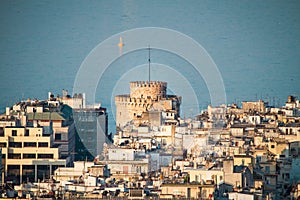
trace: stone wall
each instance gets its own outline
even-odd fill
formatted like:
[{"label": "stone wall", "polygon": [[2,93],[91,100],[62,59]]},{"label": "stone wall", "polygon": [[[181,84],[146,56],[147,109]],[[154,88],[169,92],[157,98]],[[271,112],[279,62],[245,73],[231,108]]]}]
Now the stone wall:
[{"label": "stone wall", "polygon": [[151,82],[145,81],[137,81],[135,82],[130,82],[130,97],[139,98],[148,98],[150,97],[152,99],[165,98],[166,96],[167,83],[166,82],[156,81],[149,81]]}]

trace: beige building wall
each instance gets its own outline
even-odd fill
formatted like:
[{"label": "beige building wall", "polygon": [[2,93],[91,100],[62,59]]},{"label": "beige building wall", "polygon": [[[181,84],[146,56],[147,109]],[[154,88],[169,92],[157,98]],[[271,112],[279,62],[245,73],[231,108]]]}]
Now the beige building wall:
[{"label": "beige building wall", "polygon": [[[66,166],[66,160],[59,160],[59,148],[51,148],[51,141],[49,136],[43,136],[43,129],[39,127],[36,128],[32,127],[28,128],[22,127],[4,127],[4,136],[0,137],[0,144],[2,148],[2,163],[4,167],[5,176],[8,176],[13,173],[21,179],[17,181],[21,183],[27,180],[22,180],[22,174],[27,173],[34,174],[36,182],[38,177],[37,170],[38,166],[47,166],[51,174],[52,166]],[[24,168],[29,167],[27,166],[32,166],[31,169],[22,169]]]},{"label": "beige building wall", "polygon": [[113,161],[103,161],[98,164],[107,165],[108,169],[110,169],[111,178],[114,178],[118,180],[122,180],[121,179],[129,181],[133,178],[137,178],[141,176],[141,173],[147,174],[148,173],[150,169],[149,164],[149,160],[147,157],[146,159],[134,160],[130,161],[130,160],[121,161],[123,160]]},{"label": "beige building wall", "polygon": [[218,184],[222,181],[224,181],[224,173],[222,169],[216,170],[195,169],[185,169],[184,171],[189,173],[190,177],[190,182],[206,183],[208,181],[212,181],[215,183],[213,184]]},{"label": "beige building wall", "polygon": [[248,166],[252,166],[254,162],[253,158],[252,156],[242,155],[235,155],[233,159],[234,161],[234,165],[241,166],[239,165]]},{"label": "beige building wall", "polygon": [[171,195],[176,198],[177,197],[191,198],[198,199],[212,199],[214,190],[214,185],[203,185],[197,184],[193,185],[185,184],[162,184],[161,187],[162,191],[161,194],[164,195]]},{"label": "beige building wall", "polygon": [[276,154],[279,158],[279,155],[284,154],[287,152],[285,151],[289,151],[289,144],[285,142],[281,142],[280,140],[280,142],[274,141],[275,142],[270,142],[268,143],[268,147],[269,151],[273,153],[274,154]]},{"label": "beige building wall", "polygon": [[172,125],[165,125],[167,126],[162,126],[160,127],[160,131],[155,134],[154,137],[156,140],[160,142],[163,146],[174,145],[175,143],[175,130],[176,126]]},{"label": "beige building wall", "polygon": [[243,186],[242,185],[242,178],[241,173],[234,173],[234,160],[230,159],[232,160],[225,160],[223,161],[224,175],[224,181],[225,183],[233,185],[235,187]]}]

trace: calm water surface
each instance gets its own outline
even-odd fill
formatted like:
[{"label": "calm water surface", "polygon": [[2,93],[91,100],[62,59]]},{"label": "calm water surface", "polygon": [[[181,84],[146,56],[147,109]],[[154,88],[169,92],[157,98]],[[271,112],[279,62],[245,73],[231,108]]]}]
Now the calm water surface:
[{"label": "calm water surface", "polygon": [[[1,80],[0,89],[0,109],[3,113],[5,108],[22,99],[35,98],[45,99],[49,90],[56,94],[61,94],[61,89],[72,91],[73,83],[78,69],[86,56],[99,43],[112,35],[129,29],[141,27],[162,27],[177,30],[193,38],[205,48],[218,66],[224,81],[228,103],[245,100],[254,100],[262,98],[277,106],[283,104],[288,94],[300,95],[300,5],[299,1],[224,1],[220,2],[210,1],[22,1],[10,1],[2,0],[0,8],[0,76]],[[97,100],[111,112],[111,103],[112,89],[121,78],[115,75],[121,65],[135,67],[137,63],[147,63],[146,51],[122,57],[121,62],[113,63],[106,73],[98,87]],[[205,108],[210,101],[208,91],[201,77],[193,77],[191,72],[187,71],[185,75],[188,80],[197,87],[196,93],[200,104],[198,108],[196,104],[189,104],[189,96],[183,96],[183,113],[187,116],[194,114],[200,108]],[[170,65],[175,62],[184,68],[186,63],[173,56],[156,51],[153,55],[153,61]],[[123,87],[128,80],[148,79],[142,68],[131,75],[122,78],[119,91],[125,93],[129,93],[129,88]],[[170,81],[169,88],[177,88],[179,92],[185,90],[180,82]],[[163,69],[155,68],[153,74],[153,79],[163,79]],[[114,121],[110,119],[110,128],[113,132]]]}]

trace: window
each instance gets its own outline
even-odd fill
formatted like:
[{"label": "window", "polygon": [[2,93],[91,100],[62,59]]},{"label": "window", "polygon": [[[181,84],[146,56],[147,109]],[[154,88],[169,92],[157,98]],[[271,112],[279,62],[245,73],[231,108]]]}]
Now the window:
[{"label": "window", "polygon": [[53,159],[53,154],[38,154],[38,158],[41,159]]},{"label": "window", "polygon": [[1,148],[3,148],[7,147],[7,143],[5,142],[1,142],[0,145]]},{"label": "window", "polygon": [[61,134],[60,133],[56,133],[55,136],[55,140],[59,140],[60,142],[61,138]]},{"label": "window", "polygon": [[282,154],[278,156],[281,158],[285,158],[285,156],[286,155]]},{"label": "window", "polygon": [[36,154],[23,154],[23,159],[35,159],[36,158]]},{"label": "window", "polygon": [[36,142],[24,142],[24,147],[36,147],[37,146]]},{"label": "window", "polygon": [[21,154],[15,154],[9,153],[8,155],[8,159],[21,159]]},{"label": "window", "polygon": [[17,136],[17,130],[12,130],[12,136]]},{"label": "window", "polygon": [[29,136],[29,129],[26,129],[24,137],[25,136]]},{"label": "window", "polygon": [[3,137],[4,137],[4,131],[3,127],[0,127],[0,136]]},{"label": "window", "polygon": [[48,147],[48,143],[46,142],[39,142],[38,145],[38,147]]},{"label": "window", "polygon": [[20,142],[9,142],[9,147],[16,148],[22,148],[22,143]]},{"label": "window", "polygon": [[256,159],[257,164],[258,163],[261,162],[262,157],[261,156],[257,156]]}]

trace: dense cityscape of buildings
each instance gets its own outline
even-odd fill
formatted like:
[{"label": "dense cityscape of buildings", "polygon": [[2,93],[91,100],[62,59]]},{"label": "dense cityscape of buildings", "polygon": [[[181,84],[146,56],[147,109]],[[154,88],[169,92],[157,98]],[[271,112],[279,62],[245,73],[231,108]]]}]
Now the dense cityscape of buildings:
[{"label": "dense cityscape of buildings", "polygon": [[112,139],[107,133],[107,110],[99,105],[87,106],[84,94],[74,94],[72,98],[64,89],[62,97],[49,94],[47,100],[30,100],[19,102],[8,108],[0,117],[0,146],[2,154],[1,166],[2,196],[25,198],[37,197],[77,199],[102,198],[147,199],[172,199],[176,198],[199,199],[286,199],[298,199],[300,195],[300,144],[300,102],[293,96],[289,96],[286,103],[281,107],[274,107],[262,100],[251,102],[245,100],[240,108],[236,104],[228,105],[210,106],[193,118],[185,119],[180,117],[181,96],[167,95],[167,83],[159,81],[138,81],[130,83],[130,94],[122,94],[115,97],[117,130]]}]

